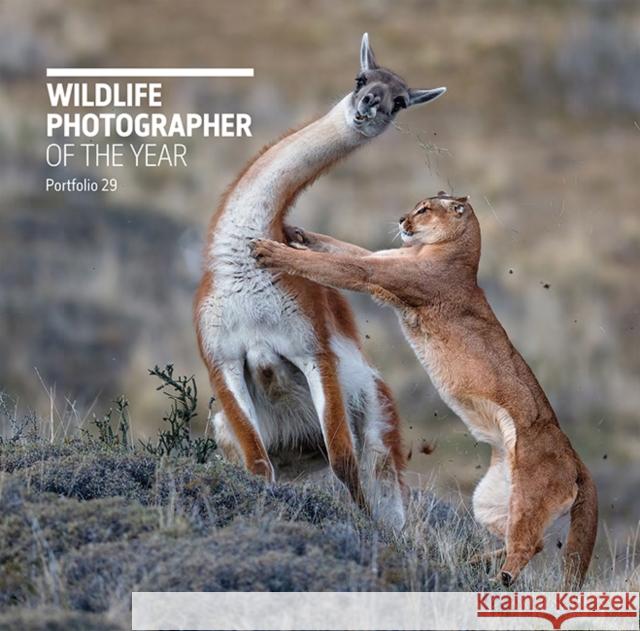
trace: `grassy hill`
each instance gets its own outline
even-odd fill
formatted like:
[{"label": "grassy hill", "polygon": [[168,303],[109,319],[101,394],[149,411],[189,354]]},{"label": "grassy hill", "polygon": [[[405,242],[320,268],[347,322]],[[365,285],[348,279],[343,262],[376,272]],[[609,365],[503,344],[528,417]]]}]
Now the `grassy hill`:
[{"label": "grassy hill", "polygon": [[[456,509],[427,490],[411,489],[406,528],[398,536],[362,515],[328,473],[318,480],[270,484],[221,459],[211,441],[206,449],[195,449],[202,439],[192,437],[188,428],[190,399],[184,400],[178,388],[166,417],[164,433],[156,441],[132,446],[130,422],[122,399],[116,410],[119,422],[111,411],[81,429],[67,430],[65,438],[51,441],[48,423],[31,415],[8,418],[10,429],[0,441],[0,630],[129,629],[131,591],[400,591],[500,590],[491,578],[497,574],[499,559],[486,563],[474,561],[475,555],[498,547],[460,504]],[[535,561],[517,583],[515,589],[551,590],[558,585],[560,564],[552,539],[550,554]],[[635,559],[626,555],[627,568],[613,568],[608,561],[595,560],[587,589],[637,589],[637,578],[630,574]],[[12,413],[8,405],[1,405],[4,415]]]},{"label": "grassy hill", "polygon": [[[465,579],[456,575],[436,550],[417,540],[397,539],[363,517],[328,490],[309,485],[269,484],[215,457],[208,464],[197,464],[188,459],[164,459],[76,438],[58,446],[41,441],[5,441],[0,447],[0,510],[4,516],[0,526],[0,629],[45,629],[45,621],[56,620],[66,628],[126,628],[131,590],[270,590],[279,591],[468,589]],[[465,533],[472,525],[429,495],[415,498],[427,520],[420,529]],[[465,534],[464,547],[475,545]]]}]

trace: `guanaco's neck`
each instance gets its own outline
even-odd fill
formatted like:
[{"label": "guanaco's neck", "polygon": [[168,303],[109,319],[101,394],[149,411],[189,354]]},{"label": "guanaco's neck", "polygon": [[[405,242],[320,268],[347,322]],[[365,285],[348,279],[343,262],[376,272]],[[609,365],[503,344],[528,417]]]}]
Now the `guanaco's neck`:
[{"label": "guanaco's neck", "polygon": [[222,209],[216,228],[216,234],[244,231],[245,236],[281,237],[283,221],[296,196],[308,185],[336,162],[366,142],[367,138],[350,127],[347,122],[348,95],[324,116],[287,136],[268,149],[251,164],[230,193]]}]

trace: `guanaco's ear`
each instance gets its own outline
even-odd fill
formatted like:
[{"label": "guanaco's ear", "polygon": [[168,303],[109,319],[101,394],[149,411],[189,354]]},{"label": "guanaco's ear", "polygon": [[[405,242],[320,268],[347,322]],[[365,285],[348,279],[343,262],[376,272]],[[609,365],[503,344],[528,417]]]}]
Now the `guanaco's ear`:
[{"label": "guanaco's ear", "polygon": [[439,97],[446,92],[447,88],[445,86],[433,89],[425,90],[409,90],[409,106],[422,104],[435,99]]},{"label": "guanaco's ear", "polygon": [[368,33],[364,33],[362,37],[361,45],[360,50],[360,66],[362,71],[374,69],[378,68],[373,51],[369,43]]}]

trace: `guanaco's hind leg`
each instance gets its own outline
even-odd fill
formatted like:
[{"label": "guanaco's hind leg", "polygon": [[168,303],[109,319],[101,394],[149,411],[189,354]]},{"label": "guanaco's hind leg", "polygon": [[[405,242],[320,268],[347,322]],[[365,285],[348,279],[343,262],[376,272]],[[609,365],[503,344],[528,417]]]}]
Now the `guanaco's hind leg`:
[{"label": "guanaco's hind leg", "polygon": [[344,483],[356,503],[365,511],[370,512],[361,487],[353,436],[348,421],[340,383],[337,374],[337,364],[335,356],[331,353],[321,353],[314,357],[304,358],[291,358],[292,362],[302,371],[307,380],[313,402],[320,424],[331,468],[340,481]]},{"label": "guanaco's hind leg", "polygon": [[389,390],[383,382],[377,380],[369,403],[365,412],[367,418],[362,449],[362,468],[365,481],[365,492],[374,517],[397,531],[401,530],[405,522],[405,511],[403,494],[402,475],[405,463],[399,431],[399,419]]},{"label": "guanaco's hind leg", "polygon": [[[264,476],[268,481],[273,481],[275,477],[274,470],[258,430],[258,421],[256,411],[244,378],[243,362],[236,360],[213,367],[210,373],[212,385],[217,395],[224,412],[225,417],[234,436],[237,449],[241,454],[246,468],[255,474]],[[223,417],[218,417],[219,422]]]},{"label": "guanaco's hind leg", "polygon": [[575,501],[577,490],[577,473],[575,461],[561,448],[568,444],[568,440],[557,427],[550,427],[546,431],[529,434],[524,429],[518,439],[523,447],[516,447],[511,459],[512,490],[510,500],[506,542],[507,556],[501,571],[501,580],[506,585],[511,584],[534,555],[542,550],[544,533],[550,523],[569,510]]},{"label": "guanaco's hind leg", "polygon": [[211,421],[216,442],[218,448],[222,453],[225,459],[235,464],[244,465],[244,458],[238,447],[237,441],[234,436],[229,423],[223,411],[218,411],[213,417]]}]

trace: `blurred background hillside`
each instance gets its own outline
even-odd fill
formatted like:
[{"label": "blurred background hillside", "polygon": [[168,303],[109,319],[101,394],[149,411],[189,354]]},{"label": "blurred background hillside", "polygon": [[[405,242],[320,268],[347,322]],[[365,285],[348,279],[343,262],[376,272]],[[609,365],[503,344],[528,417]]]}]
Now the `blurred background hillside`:
[{"label": "blurred background hillside", "polygon": [[[353,87],[361,32],[368,31],[379,62],[403,74],[413,87],[449,86],[449,93],[436,103],[399,115],[396,127],[331,172],[300,199],[290,222],[374,248],[390,246],[395,219],[418,200],[441,189],[470,195],[483,229],[481,283],[504,326],[541,381],[565,429],[599,481],[603,516],[620,546],[640,519],[640,184],[640,3],[634,1],[564,2],[547,1],[371,2],[273,1],[226,2],[3,0],[0,10],[0,389],[12,394],[21,408],[35,407],[42,415],[83,419],[90,410],[102,411],[121,392],[130,399],[133,422],[140,435],[155,433],[164,403],[147,375],[147,367],[172,361],[181,373],[195,373],[206,404],[209,388],[191,324],[191,299],[199,277],[202,237],[219,195],[248,158],[289,127],[324,112]],[[53,170],[45,165],[46,66],[254,66],[255,79],[175,79],[162,82],[166,112],[249,112],[253,118],[253,138],[189,140],[188,168],[116,169],[91,174],[118,177],[119,191],[109,194],[44,194],[44,177],[84,177],[83,170]],[[463,425],[441,402],[401,335],[393,313],[353,295],[367,351],[395,391],[405,423],[411,470],[435,478],[442,491],[469,493],[488,465],[487,449],[474,443]],[[423,440],[437,445],[430,457],[420,453]]]}]

